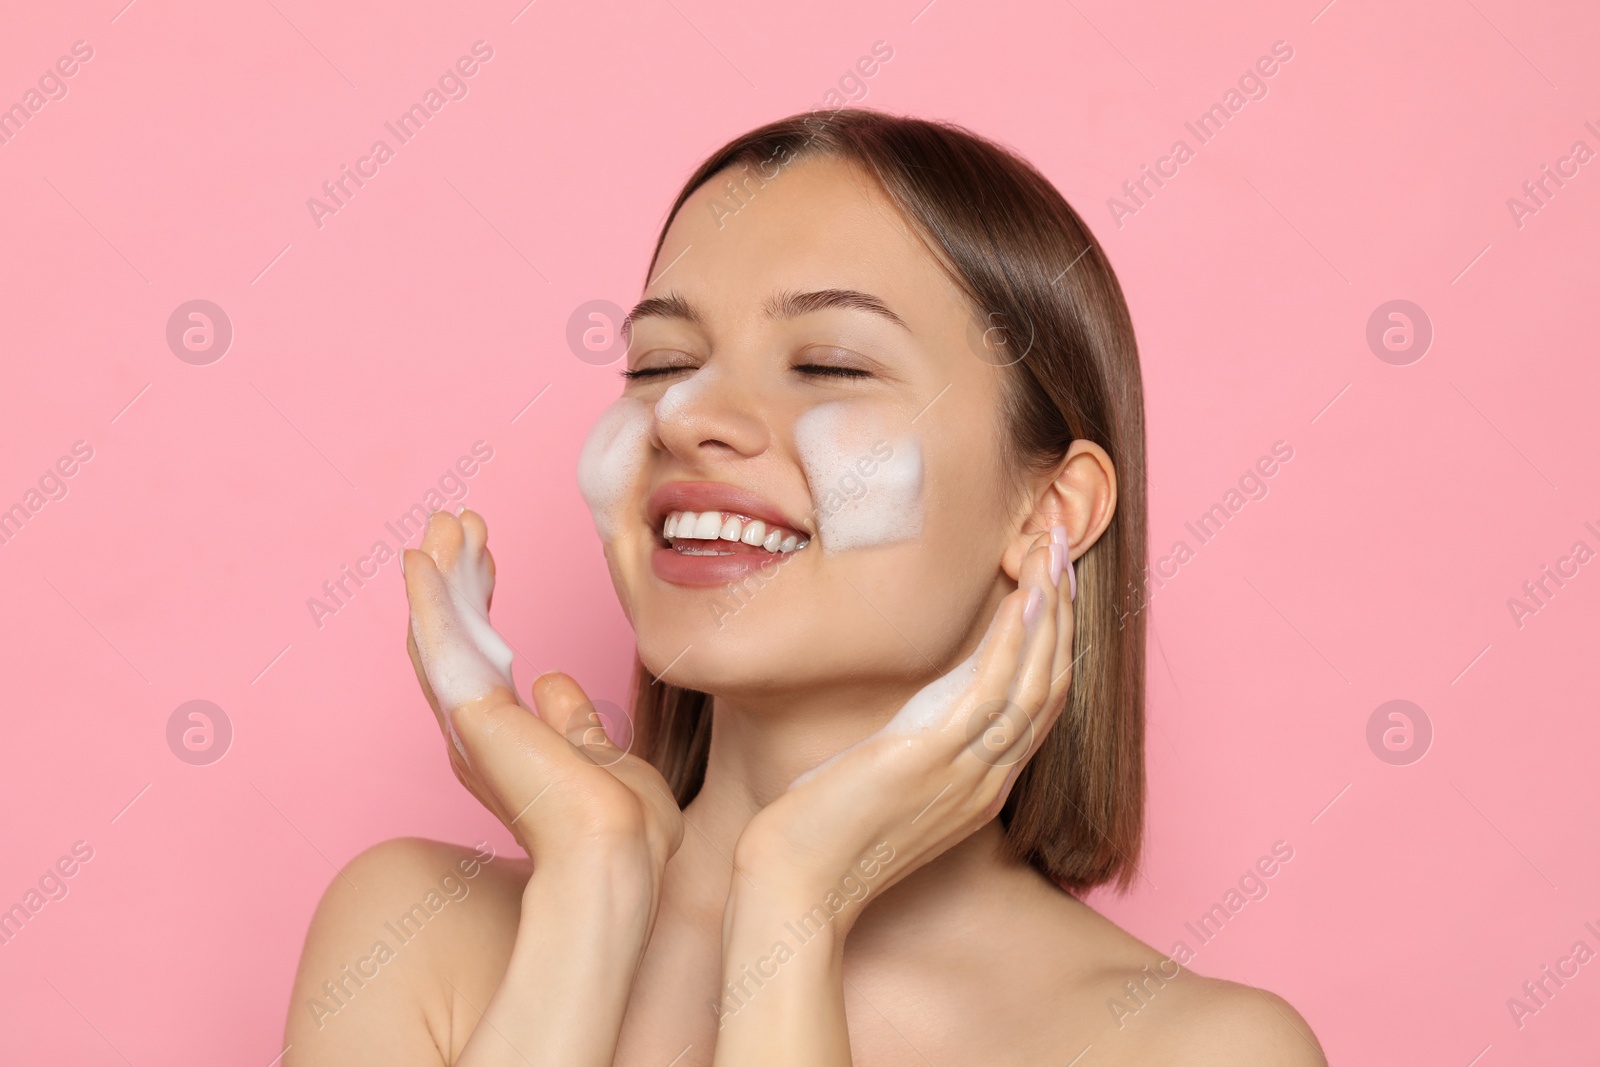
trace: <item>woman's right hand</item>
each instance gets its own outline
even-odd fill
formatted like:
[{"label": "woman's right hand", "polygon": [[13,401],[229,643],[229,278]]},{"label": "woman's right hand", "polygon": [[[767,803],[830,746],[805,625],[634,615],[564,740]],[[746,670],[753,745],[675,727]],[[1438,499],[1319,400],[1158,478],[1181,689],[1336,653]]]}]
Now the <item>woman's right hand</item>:
[{"label": "woman's right hand", "polygon": [[538,866],[566,866],[568,862],[601,857],[646,874],[654,905],[665,865],[682,841],[683,817],[664,779],[651,764],[617,747],[606,734],[592,703],[573,679],[562,673],[548,673],[532,686],[533,710],[518,700],[510,672],[510,650],[487,623],[495,573],[483,518],[467,509],[458,517],[442,511],[432,513],[420,549],[403,551],[402,563],[411,615],[406,644],[417,678],[438,720],[456,777],[505,825]]},{"label": "woman's right hand", "polygon": [[611,1065],[633,982],[655,921],[665,866],[682,841],[683,817],[663,777],[645,761],[619,748],[606,735],[593,705],[570,676],[550,672],[533,683],[531,709],[518,700],[511,674],[511,649],[487,623],[495,571],[482,517],[465,510],[459,517],[435,511],[419,548],[402,554],[411,617],[407,647],[420,684],[436,714],[456,776],[511,832],[533,860],[508,969],[457,1061],[458,1067],[497,1067],[538,1062],[587,1067]]}]

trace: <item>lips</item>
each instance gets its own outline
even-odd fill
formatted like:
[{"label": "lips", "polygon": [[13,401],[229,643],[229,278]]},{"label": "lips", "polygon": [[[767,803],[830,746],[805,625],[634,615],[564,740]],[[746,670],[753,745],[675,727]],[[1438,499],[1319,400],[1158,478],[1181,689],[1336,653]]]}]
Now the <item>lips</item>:
[{"label": "lips", "polygon": [[795,533],[805,540],[811,535],[803,523],[788,516],[775,505],[753,493],[725,483],[702,481],[676,481],[659,487],[649,496],[646,512],[653,528],[660,531],[668,515],[674,512],[694,512],[721,511],[744,520],[760,520],[769,527],[778,527]]}]

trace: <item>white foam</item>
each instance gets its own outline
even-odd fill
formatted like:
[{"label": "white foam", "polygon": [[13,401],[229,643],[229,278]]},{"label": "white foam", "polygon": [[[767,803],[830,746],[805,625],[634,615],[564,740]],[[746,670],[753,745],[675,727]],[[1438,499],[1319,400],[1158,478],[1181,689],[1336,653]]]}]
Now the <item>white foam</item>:
[{"label": "white foam", "polygon": [[[949,671],[923,687],[882,727],[867,739],[888,736],[903,736],[932,730],[947,724],[954,708],[976,679],[980,659],[988,635],[974,652]],[[790,784],[790,788],[816,775],[849,751],[860,746],[864,741],[850,746],[814,767],[798,775]]]},{"label": "white foam", "polygon": [[670,424],[687,420],[692,406],[711,386],[715,371],[711,366],[701,366],[668,388],[660,398],[654,408],[655,417],[660,423]]},{"label": "white foam", "polygon": [[[493,587],[486,555],[466,551],[448,571],[440,571],[445,583],[442,598],[439,590],[431,591],[434,625],[425,631],[412,614],[412,630],[426,677],[444,711],[491,695],[498,687],[517,693],[512,676],[513,651],[490,624],[487,617],[489,593]],[[459,751],[460,741],[452,736]]]},{"label": "white foam", "polygon": [[825,553],[912,540],[921,535],[923,520],[923,466],[920,448],[913,436],[896,437],[873,408],[847,401],[836,401],[815,406],[795,419],[795,442],[815,506],[821,544]]},{"label": "white foam", "polygon": [[578,486],[592,514],[597,532],[603,541],[612,541],[622,529],[622,514],[648,455],[651,409],[636,398],[622,397],[602,411],[591,428],[581,451],[577,467]]},{"label": "white foam", "polygon": [[880,731],[885,734],[901,734],[931,730],[947,721],[951,711],[976,678],[978,670],[979,658],[984,646],[980,644],[979,648],[950,671],[931,682],[916,693],[891,719]]}]

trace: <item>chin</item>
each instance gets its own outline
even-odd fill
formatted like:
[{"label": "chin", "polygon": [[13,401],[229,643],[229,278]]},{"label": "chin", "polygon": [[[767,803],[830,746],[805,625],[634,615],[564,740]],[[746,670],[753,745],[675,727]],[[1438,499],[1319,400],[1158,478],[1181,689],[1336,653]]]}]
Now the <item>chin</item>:
[{"label": "chin", "polygon": [[739,606],[719,590],[706,590],[701,595],[673,597],[670,604],[639,605],[635,622],[639,656],[646,669],[666,683],[705,692],[727,695],[770,691],[808,684],[829,674],[838,657],[817,638],[814,603],[804,618],[791,611],[760,611],[756,599]]},{"label": "chin", "polygon": [[[638,537],[612,554],[618,593],[635,631],[640,659],[646,669],[667,684],[725,696],[749,696],[844,685],[892,685],[923,680],[935,666],[958,657],[993,582],[977,568],[963,567],[913,542],[825,556],[817,543],[725,581],[714,582],[661,565],[661,555],[672,551],[651,538]],[[928,582],[929,574],[942,574],[943,581]]]}]

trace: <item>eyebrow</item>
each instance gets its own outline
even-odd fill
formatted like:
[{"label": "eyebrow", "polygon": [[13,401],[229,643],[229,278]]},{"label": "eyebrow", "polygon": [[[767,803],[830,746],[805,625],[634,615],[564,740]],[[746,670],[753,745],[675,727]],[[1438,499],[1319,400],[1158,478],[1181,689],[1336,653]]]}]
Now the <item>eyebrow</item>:
[{"label": "eyebrow", "polygon": [[[879,298],[857,290],[836,288],[801,292],[786,290],[774,295],[762,307],[768,318],[784,320],[822,310],[834,308],[863,311],[876,315],[909,331],[909,326]],[[703,328],[706,321],[693,304],[676,292],[664,296],[648,298],[638,303],[624,318],[622,328],[624,337],[630,336],[632,323],[640,318],[655,317],[680,319]]]}]

